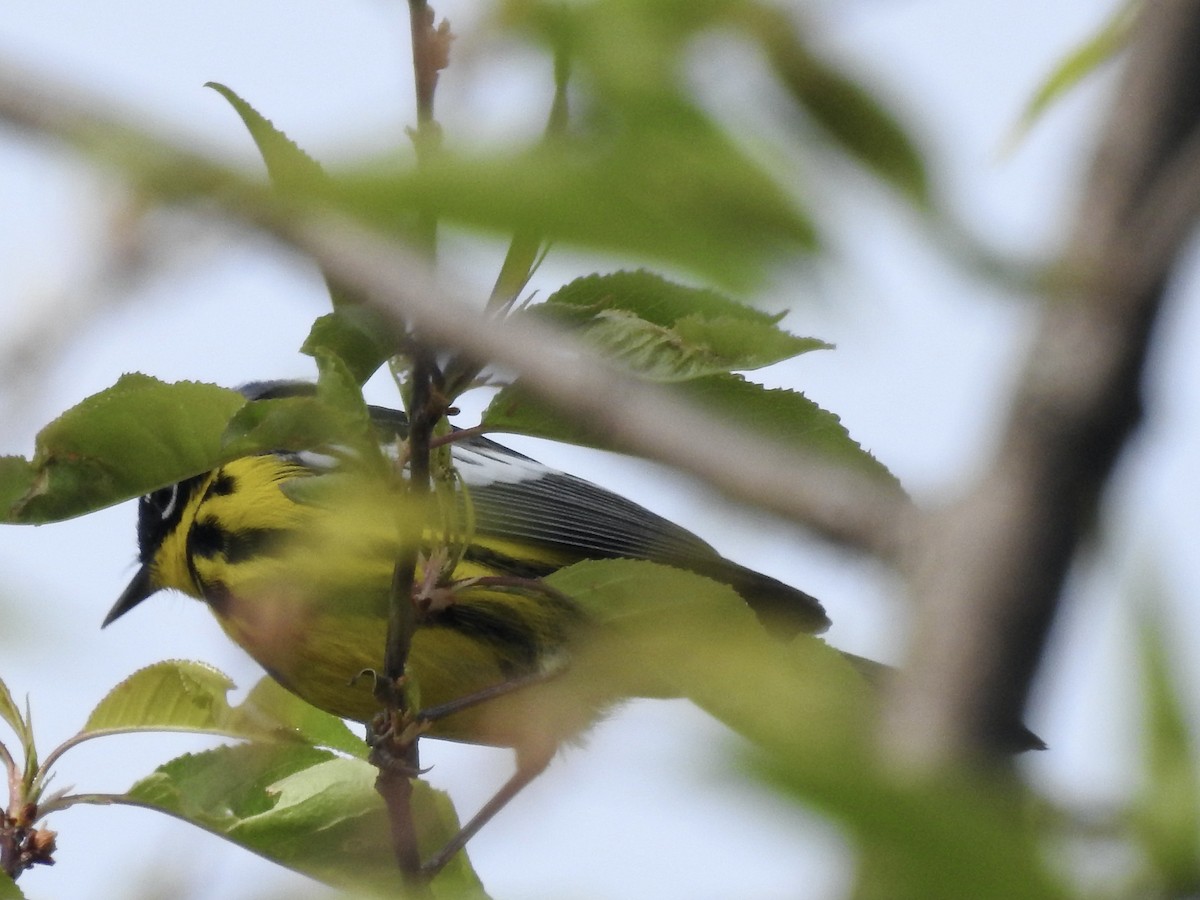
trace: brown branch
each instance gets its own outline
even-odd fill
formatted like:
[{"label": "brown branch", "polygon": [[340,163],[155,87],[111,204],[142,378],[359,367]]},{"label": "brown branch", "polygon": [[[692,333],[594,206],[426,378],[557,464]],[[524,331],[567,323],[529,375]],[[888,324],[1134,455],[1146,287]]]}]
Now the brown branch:
[{"label": "brown branch", "polygon": [[1144,5],[1125,72],[1096,153],[1065,259],[1065,276],[1059,290],[1048,298],[1039,331],[994,462],[987,474],[956,503],[928,518],[911,561],[911,584],[921,612],[909,666],[899,677],[885,725],[888,742],[906,762],[924,766],[996,750],[1021,716],[1069,566],[1093,519],[1102,490],[1121,449],[1141,417],[1141,384],[1152,328],[1162,303],[1170,268],[1200,209],[1200,6],[1189,0],[1165,0]]},{"label": "brown branch", "polygon": [[[380,769],[375,785],[387,808],[394,854],[403,879],[411,890],[428,893],[427,879],[422,869],[412,804],[413,780],[420,771],[418,734],[405,727],[409,719],[404,686],[407,664],[419,618],[413,599],[420,549],[421,523],[398,522],[400,551],[393,570],[382,677],[376,688],[384,709],[372,724],[370,760]],[[438,372],[432,349],[409,330],[396,328],[396,336],[412,346],[408,402],[408,476],[405,489],[420,508],[430,495],[430,439],[445,410],[434,395],[434,382]],[[441,136],[434,114],[434,101],[439,71],[448,64],[451,35],[446,21],[437,28],[433,11],[424,0],[409,0],[417,123],[411,134],[420,167],[440,148]],[[436,257],[438,218],[436,210],[427,206],[419,211],[416,236],[430,262]]]}]

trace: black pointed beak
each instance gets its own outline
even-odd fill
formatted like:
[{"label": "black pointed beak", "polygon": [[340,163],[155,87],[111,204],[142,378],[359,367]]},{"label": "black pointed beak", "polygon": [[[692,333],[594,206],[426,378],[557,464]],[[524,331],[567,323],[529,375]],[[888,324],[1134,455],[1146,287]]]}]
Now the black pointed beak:
[{"label": "black pointed beak", "polygon": [[151,571],[149,565],[142,565],[132,580],[108,613],[102,623],[102,629],[107,626],[153,594],[157,589],[151,584]]}]

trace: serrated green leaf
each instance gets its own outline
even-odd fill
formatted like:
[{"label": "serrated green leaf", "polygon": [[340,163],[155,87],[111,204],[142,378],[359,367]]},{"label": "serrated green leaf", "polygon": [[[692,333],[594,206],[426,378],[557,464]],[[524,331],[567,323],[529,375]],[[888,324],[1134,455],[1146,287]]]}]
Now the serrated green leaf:
[{"label": "serrated green leaf", "polygon": [[[395,897],[399,878],[392,850],[387,815],[374,786],[377,771],[363,761],[336,757],[325,751],[302,746],[249,744],[183,756],[164,765],[130,789],[127,800],[161,809],[222,836],[266,858],[341,888]],[[414,786],[412,805],[423,852],[440,845],[444,834],[456,834],[458,826],[452,810],[438,794],[419,781]],[[482,888],[461,853],[453,864],[432,882],[435,896],[483,897]]]},{"label": "serrated green leaf", "polygon": [[[170,384],[142,375],[125,375],[112,387],[82,401],[41,431],[32,463],[9,456],[0,461],[0,497],[20,493],[18,501],[0,512],[0,522],[36,524],[73,517],[131,498],[209,470],[237,457],[276,449],[305,450],[335,439],[354,445],[361,442],[369,459],[379,448],[364,439],[362,401],[330,403],[329,398],[357,393],[357,386],[340,361],[323,363],[325,387],[318,387],[318,397],[292,397],[248,403],[241,393],[214,385],[185,382]],[[335,381],[345,388],[332,389]]]},{"label": "serrated green leaf", "polygon": [[164,764],[132,786],[125,796],[129,800],[152,806],[220,834],[224,834],[244,818],[256,815],[271,808],[274,801],[268,794],[268,787],[289,775],[333,758],[331,752],[299,744],[283,743],[276,744],[248,743],[183,755]]},{"label": "serrated green leaf", "polygon": [[712,374],[759,368],[827,345],[815,339],[792,336],[776,325],[781,315],[770,316],[715,292],[683,286],[643,271],[588,276],[575,280],[552,295],[545,303],[531,307],[523,314],[545,316],[573,330],[607,357],[649,380],[665,382],[686,380]]},{"label": "serrated green leaf", "polygon": [[[769,389],[736,375],[714,375],[679,383],[676,387],[682,397],[753,433],[761,433],[763,438],[817,454],[893,485],[898,485],[897,480],[879,461],[852,438],[836,415],[822,408],[799,392],[785,389]],[[608,445],[603,436],[554,412],[524,390],[518,382],[499,391],[482,415],[482,424],[490,430],[522,434],[604,449],[623,449]]]},{"label": "serrated green leaf", "polygon": [[343,720],[317,709],[283,688],[273,678],[265,677],[258,682],[238,709],[253,719],[280,729],[292,731],[308,744],[333,749],[360,758],[366,758],[367,750],[364,738],[355,735]]},{"label": "serrated green leaf", "polygon": [[11,878],[4,872],[0,870],[0,900],[25,900],[25,895]]},{"label": "serrated green leaf", "polygon": [[[84,400],[44,428],[37,437],[35,453],[29,468],[10,463],[0,470],[0,479],[18,471],[18,478],[32,475],[27,491],[0,516],[0,522],[39,523],[69,518],[125,500],[210,469],[223,460],[219,437],[229,418],[245,402],[240,393],[213,385],[190,382],[167,384],[141,374],[123,375],[114,386]],[[2,489],[6,498],[11,490],[11,482]]]},{"label": "serrated green leaf", "polygon": [[392,330],[377,312],[360,306],[343,305],[336,312],[317,318],[300,351],[314,357],[320,351],[328,351],[343,360],[359,385],[365,383],[383,363],[397,352],[396,342],[392,336]]},{"label": "serrated green leaf", "polygon": [[767,438],[798,449],[812,452],[898,487],[898,482],[888,469],[851,437],[837,415],[822,408],[798,391],[767,388],[736,375],[718,375],[680,385],[684,395],[708,410]]},{"label": "serrated green leaf", "polygon": [[231,89],[215,81],[205,85],[222,95],[236,111],[252,136],[267,167],[269,176],[276,187],[285,191],[299,186],[306,189],[325,180],[325,174],[318,163],[284,133]]},{"label": "serrated green leaf", "polygon": [[1143,611],[1139,630],[1141,666],[1143,674],[1144,725],[1141,731],[1144,743],[1145,771],[1141,795],[1134,807],[1133,823],[1141,849],[1151,868],[1150,877],[1164,896],[1190,896],[1200,891],[1200,776],[1196,769],[1196,743],[1178,675],[1172,671],[1161,619],[1154,610]]},{"label": "serrated green leaf", "polygon": [[1006,143],[1011,148],[1021,140],[1049,108],[1092,73],[1122,50],[1128,42],[1132,27],[1142,3],[1138,0],[1129,0],[1115,9],[1111,15],[1097,30],[1069,52],[1050,72],[1036,89]]},{"label": "serrated green leaf", "polygon": [[80,735],[109,732],[180,730],[219,734],[245,738],[280,738],[282,734],[268,722],[258,721],[240,707],[234,708],[228,704],[227,694],[235,685],[224,673],[203,663],[175,660],[156,663],[139,670],[112,689],[94,709],[81,730]]},{"label": "serrated green leaf", "polygon": [[[273,186],[276,190],[291,197],[306,198],[325,189],[328,185],[328,178],[319,164],[284,133],[231,89],[217,82],[210,82],[205,85],[220,93],[233,107],[249,131],[263,159]],[[341,286],[326,276],[326,282],[335,309],[353,307],[353,298],[347,294]]]},{"label": "serrated green leaf", "polygon": [[543,305],[564,312],[570,308],[584,315],[611,309],[628,311],[647,321],[663,326],[669,326],[682,319],[693,316],[708,318],[735,318],[768,325],[777,324],[784,314],[769,314],[713,290],[682,285],[645,270],[583,275],[555,291]]}]

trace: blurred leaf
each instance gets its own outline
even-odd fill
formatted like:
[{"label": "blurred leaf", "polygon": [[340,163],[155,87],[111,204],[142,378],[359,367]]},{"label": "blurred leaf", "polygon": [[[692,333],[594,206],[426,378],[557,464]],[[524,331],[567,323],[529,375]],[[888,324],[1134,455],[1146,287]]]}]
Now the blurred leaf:
[{"label": "blurred leaf", "polygon": [[213,385],[190,382],[167,384],[143,375],[123,375],[114,386],[86,399],[45,427],[38,435],[32,465],[8,462],[0,469],[0,492],[6,499],[17,493],[13,478],[29,479],[19,499],[0,512],[0,522],[38,523],[66,519],[128,499],[210,469],[223,460],[219,437],[229,418],[245,402],[240,393]]},{"label": "blurred leaf", "polygon": [[25,896],[13,880],[6,874],[0,870],[0,900],[25,900]]},{"label": "blurred leaf", "polygon": [[[10,726],[20,742],[24,762],[13,760],[22,769],[24,784],[31,785],[39,765],[38,756],[34,737],[32,717],[29,709],[28,698],[26,702],[26,713],[22,715],[6,685],[0,680],[0,718]],[[1,813],[4,807],[0,807]]]},{"label": "blurred leaf", "polygon": [[570,597],[601,630],[573,662],[571,679],[603,685],[617,695],[687,697],[725,723],[746,734],[745,712],[727,706],[725,682],[751,663],[760,673],[771,672],[767,684],[789,693],[795,703],[808,705],[807,719],[828,718],[829,739],[840,741],[852,721],[864,724],[863,714],[871,691],[842,656],[815,637],[805,635],[789,643],[768,634],[743,598],[730,587],[696,573],[644,560],[616,559],[583,561],[559,570],[544,580]]},{"label": "blurred leaf", "polygon": [[[385,896],[397,896],[398,878],[386,812],[373,784],[378,771],[366,763],[305,746],[249,744],[182,756],[166,764],[131,788],[126,800],[160,809],[207,829],[276,862],[340,887]],[[416,782],[412,803],[424,852],[427,837],[438,846],[442,834],[458,832],[451,808],[429,786]],[[433,881],[435,895],[477,897],[485,895],[461,853],[456,861]]]},{"label": "blurred leaf", "polygon": [[332,749],[360,758],[366,758],[367,750],[364,738],[355,735],[343,720],[317,709],[282,687],[273,678],[265,677],[258,682],[238,709],[245,715],[257,721],[294,732],[308,744]]},{"label": "blurred leaf", "polygon": [[[783,389],[769,389],[736,375],[712,375],[676,385],[681,397],[734,424],[743,426],[748,433],[760,433],[764,439],[812,452],[897,486],[898,482],[886,468],[850,436],[836,415],[823,409],[799,392]],[[522,434],[607,449],[623,449],[607,445],[604,437],[584,424],[569,421],[548,408],[525,391],[518,382],[500,390],[482,416],[482,424],[490,430]]]},{"label": "blurred leaf", "polygon": [[330,352],[344,361],[359,385],[365,383],[383,363],[398,351],[390,325],[375,311],[359,306],[343,305],[330,314],[317,318],[300,351],[314,357],[321,351]]},{"label": "blurred leaf", "polygon": [[1102,65],[1126,47],[1133,24],[1142,5],[1141,0],[1128,0],[1115,9],[1101,27],[1072,50],[1060,61],[1037,88],[1014,128],[1013,132],[1005,143],[1010,148],[1021,141],[1052,104],[1059,100]]},{"label": "blurred leaf", "polygon": [[878,693],[843,656],[815,637],[803,635],[788,643],[768,637],[734,591],[696,575],[639,560],[586,561],[555,572],[546,581],[573,598],[599,626],[560,683],[588,700],[598,687],[685,696],[752,742],[748,757],[751,768],[801,802],[824,811],[852,839],[864,866],[858,896],[874,898],[1056,898],[1066,896],[1043,865],[1036,823],[1019,783],[998,776],[996,782],[964,773],[946,773],[924,781],[888,765],[876,748]]},{"label": "blurred leaf", "polygon": [[434,208],[440,217],[474,227],[507,233],[536,233],[548,240],[678,264],[727,284],[746,285],[760,279],[767,263],[815,248],[815,234],[809,220],[779,184],[754,164],[708,122],[659,120],[655,128],[611,140],[557,141],[519,152],[467,158],[445,151],[416,171],[389,173],[368,170],[348,173],[337,180],[333,198],[350,212],[391,230],[406,230],[414,210]]},{"label": "blurred leaf", "polygon": [[0,517],[12,509],[32,488],[37,472],[29,460],[18,456],[2,456],[0,460]]},{"label": "blurred leaf", "polygon": [[1142,617],[1140,632],[1140,649],[1143,677],[1145,777],[1141,795],[1135,806],[1133,820],[1140,847],[1151,868],[1150,876],[1163,896],[1195,896],[1200,894],[1200,776],[1197,772],[1197,746],[1190,726],[1189,707],[1182,695],[1180,678],[1171,670],[1161,617],[1147,610]]},{"label": "blurred leaf", "polygon": [[844,151],[901,192],[918,208],[928,208],[931,202],[928,179],[923,159],[914,142],[896,118],[886,110],[874,94],[853,80],[849,75],[816,56],[798,36],[784,14],[767,14],[762,19],[761,38],[767,49],[771,63],[780,79],[798,103],[837,143]]},{"label": "blurred leaf", "polygon": [[248,455],[262,448],[269,447],[276,450],[297,450],[308,449],[328,442],[337,436],[339,427],[337,413],[315,396],[289,396],[250,401],[231,417],[221,437],[222,454],[227,457]]},{"label": "blurred leaf", "polygon": [[946,773],[918,779],[888,768],[872,750],[875,742],[868,740],[860,747],[844,747],[841,759],[819,757],[797,748],[796,742],[785,737],[772,745],[764,740],[748,757],[753,770],[800,801],[825,813],[854,841],[861,865],[855,897],[924,900],[971,898],[975,900],[1039,900],[1072,897],[1044,865],[1044,841],[1028,808],[1031,802],[1018,782],[998,776],[994,781],[975,773]]}]

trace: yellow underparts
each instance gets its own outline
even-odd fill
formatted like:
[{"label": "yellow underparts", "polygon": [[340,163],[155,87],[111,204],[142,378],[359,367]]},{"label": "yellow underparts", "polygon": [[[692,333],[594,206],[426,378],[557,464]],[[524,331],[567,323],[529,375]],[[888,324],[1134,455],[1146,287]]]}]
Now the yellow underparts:
[{"label": "yellow underparts", "polygon": [[[370,679],[359,674],[382,669],[391,580],[398,547],[397,516],[403,501],[369,490],[294,499],[280,487],[297,485],[308,472],[270,454],[237,460],[211,474],[190,498],[178,529],[166,538],[153,563],[154,586],[175,588],[208,601],[225,632],[285,687],[315,706],[340,717],[367,722],[379,710]],[[455,590],[447,600],[455,609],[432,614],[413,634],[407,671],[416,683],[421,708],[438,705],[535,671],[552,658],[575,623],[569,608],[537,591],[511,592],[469,585]],[[484,704],[446,718],[430,729],[438,737],[510,745],[517,740]],[[452,574],[455,582],[496,574],[483,565],[460,560]],[[505,555],[531,552],[512,543],[489,542],[487,550]],[[558,566],[567,561],[541,555],[539,561]]]}]

